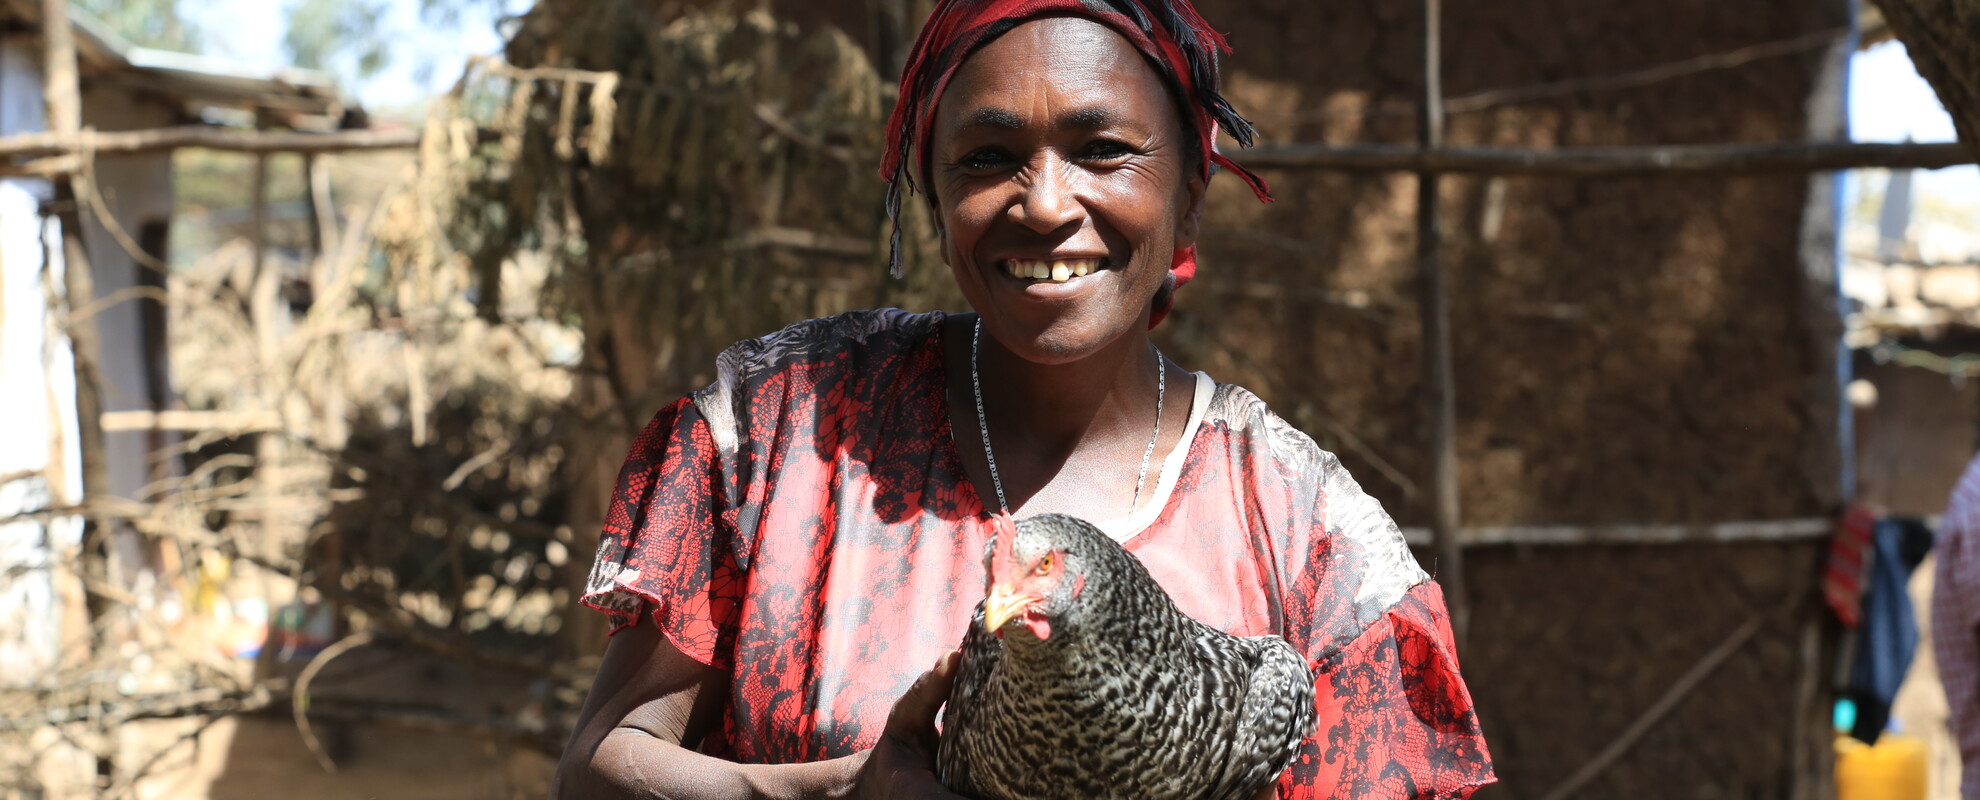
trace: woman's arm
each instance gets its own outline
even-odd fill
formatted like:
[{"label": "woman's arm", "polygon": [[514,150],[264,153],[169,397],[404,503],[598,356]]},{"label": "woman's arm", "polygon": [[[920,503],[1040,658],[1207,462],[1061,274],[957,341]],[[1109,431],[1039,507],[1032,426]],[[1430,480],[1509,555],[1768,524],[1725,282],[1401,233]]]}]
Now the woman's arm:
[{"label": "woman's arm", "polygon": [[948,694],[953,674],[953,658],[946,658],[914,684],[896,705],[881,739],[874,749],[840,759],[795,765],[742,765],[703,755],[692,750],[717,721],[727,676],[681,652],[643,614],[637,625],[613,635],[552,783],[552,800],[679,798],[703,800],[753,800],[760,798],[955,798],[940,788],[932,773],[936,713]]}]

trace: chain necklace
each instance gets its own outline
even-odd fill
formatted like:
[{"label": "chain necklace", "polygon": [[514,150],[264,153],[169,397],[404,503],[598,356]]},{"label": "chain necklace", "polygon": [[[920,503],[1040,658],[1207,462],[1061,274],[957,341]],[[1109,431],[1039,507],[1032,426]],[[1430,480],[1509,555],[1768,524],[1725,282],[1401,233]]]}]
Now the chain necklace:
[{"label": "chain necklace", "polygon": [[[981,331],[980,315],[975,322],[972,338],[971,361],[971,374],[976,410],[985,458],[1001,511],[1008,515],[1009,510],[987,428],[987,420],[980,379],[979,358]],[[1166,387],[1166,362],[1157,348],[1155,352],[1158,368],[1157,412],[1153,433],[1144,451],[1130,512],[1139,507],[1139,500],[1144,487],[1152,454],[1159,439]]]}]

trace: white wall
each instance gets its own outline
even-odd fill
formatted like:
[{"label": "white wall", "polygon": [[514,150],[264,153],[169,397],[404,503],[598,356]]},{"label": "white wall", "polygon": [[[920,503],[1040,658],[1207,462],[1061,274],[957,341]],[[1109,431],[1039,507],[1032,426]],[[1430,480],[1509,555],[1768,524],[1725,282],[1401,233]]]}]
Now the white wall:
[{"label": "white wall", "polygon": [[[0,518],[45,506],[72,503],[80,494],[80,466],[76,444],[72,366],[66,341],[52,334],[44,305],[42,225],[38,207],[51,193],[46,181],[0,179],[0,429],[0,475],[39,470],[44,477],[0,485]],[[49,572],[35,569],[48,563],[49,549],[74,547],[79,536],[80,521],[72,517],[49,522],[29,521],[0,524],[0,568],[13,573],[0,582],[0,683],[24,682],[47,669],[56,659],[59,613]],[[25,40],[0,40],[0,136],[45,129],[38,63],[39,51]],[[59,248],[50,248],[49,280],[60,282]]]},{"label": "white wall", "polygon": [[[67,339],[51,327],[45,304],[44,285],[62,286],[60,238],[39,213],[52,191],[46,180],[0,180],[0,329],[0,476],[40,471],[41,477],[0,485],[0,518],[44,507],[69,505],[81,497],[80,470],[74,415],[73,367]],[[31,680],[57,658],[62,611],[47,565],[51,549],[74,548],[80,532],[79,518],[0,523],[0,684]],[[102,307],[93,316],[101,344],[106,411],[151,409],[142,303],[127,299]],[[134,239],[149,221],[169,221],[172,208],[171,159],[164,153],[99,159],[94,176],[110,216]],[[45,130],[38,45],[31,36],[0,39],[0,136]],[[135,297],[126,291],[139,285],[141,267],[91,211],[84,211],[84,239],[99,298]],[[157,127],[176,121],[170,108],[113,86],[84,96],[84,123],[103,130]],[[151,434],[125,431],[106,436],[110,495],[134,497],[161,473],[150,465]],[[133,532],[122,530],[113,533],[113,562],[127,581],[143,570],[148,555]]]}]

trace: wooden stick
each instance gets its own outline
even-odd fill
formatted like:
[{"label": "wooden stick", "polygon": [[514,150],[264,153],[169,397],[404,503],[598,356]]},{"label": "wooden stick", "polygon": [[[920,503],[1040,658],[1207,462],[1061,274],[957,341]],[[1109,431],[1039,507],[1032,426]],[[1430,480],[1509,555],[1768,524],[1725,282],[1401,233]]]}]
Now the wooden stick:
[{"label": "wooden stick", "polygon": [[1637,69],[1576,78],[1536,85],[1479,91],[1447,101],[1447,112],[1459,114],[1477,112],[1501,105],[1592,92],[1640,87],[1708,71],[1732,68],[1762,59],[1804,52],[1840,41],[1848,32],[1847,27],[1835,27],[1794,37]]},{"label": "wooden stick", "polygon": [[[1355,172],[1431,171],[1455,173],[1581,175],[1588,176],[1669,173],[1724,173],[1811,172],[1861,168],[1903,168],[1936,169],[1980,162],[1979,158],[1956,143],[1914,143],[1784,142],[1760,143],[1564,148],[1541,150],[1447,146],[1430,151],[1406,145],[1293,143],[1261,146],[1235,154],[1243,165],[1256,169],[1326,169]],[[419,130],[327,132],[248,131],[202,126],[181,126],[137,131],[63,135],[51,132],[0,137],[0,158],[57,157],[87,151],[105,155],[193,148],[252,153],[326,153],[417,148]],[[50,162],[35,168],[36,175],[74,169],[73,163]]]},{"label": "wooden stick", "polygon": [[[1828,731],[1830,718],[1820,690],[1822,615],[1809,613],[1802,623],[1798,653],[1797,688],[1788,739],[1789,755],[1788,800],[1810,800],[1812,786],[1827,785],[1811,765],[1825,762],[1812,758],[1814,745],[1828,746],[1828,737],[1813,735]],[[1810,724],[1819,719],[1823,724]]]},{"label": "wooden stick", "polygon": [[195,148],[248,153],[327,153],[359,151],[413,149],[418,146],[421,130],[360,130],[316,133],[312,132],[243,130],[200,125],[181,126],[118,132],[63,133],[51,125],[51,131],[0,137],[0,158],[68,155],[87,151],[99,154],[124,154]]},{"label": "wooden stick", "polygon": [[[1484,526],[1465,529],[1462,539],[1466,547],[1519,545],[1560,546],[1789,542],[1822,539],[1832,534],[1834,522],[1827,518],[1801,518],[1794,519],[1688,524],[1655,524]],[[1422,528],[1404,528],[1403,535],[1412,546],[1430,546],[1431,532]]]},{"label": "wooden stick", "polygon": [[[334,212],[330,198],[329,170],[320,162],[324,159],[317,154],[302,154],[302,170],[307,189],[303,197],[307,212],[306,221],[308,225],[309,243],[313,261],[321,262],[329,242],[336,238]],[[312,288],[321,291],[321,282],[312,279]]]},{"label": "wooden stick", "polygon": [[[1469,616],[1463,566],[1455,429],[1455,394],[1449,298],[1441,255],[1441,234],[1438,210],[1440,174],[1432,170],[1418,174],[1417,235],[1424,413],[1428,420],[1430,460],[1433,468],[1432,481],[1434,573],[1442,587],[1456,640],[1464,642]],[[1419,146],[1433,153],[1442,147],[1444,122],[1440,49],[1441,0],[1424,0],[1424,83],[1419,122]]]},{"label": "wooden stick", "polygon": [[8,164],[0,164],[0,177],[22,177],[50,179],[79,170],[81,165],[81,159],[74,155],[59,155],[36,158],[23,162]]},{"label": "wooden stick", "polygon": [[1780,143],[1564,148],[1546,150],[1464,147],[1427,148],[1391,145],[1330,145],[1303,143],[1261,146],[1233,154],[1240,163],[1251,169],[1318,169],[1355,172],[1432,172],[1593,177],[1662,174],[1726,174],[1801,173],[1863,168],[1901,168],[1934,169],[1980,162],[1980,158],[1957,143],[1911,143],[1786,142]]},{"label": "wooden stick", "polygon": [[[81,534],[81,561],[78,572],[82,580],[92,656],[108,656],[109,645],[106,626],[117,602],[111,595],[109,560],[112,521],[101,512],[101,500],[109,490],[106,437],[99,420],[105,408],[98,324],[92,318],[75,316],[77,311],[95,302],[96,289],[81,226],[81,203],[72,173],[54,179],[54,205],[59,222],[62,250],[66,314],[64,329],[70,341],[76,397],[77,435],[83,482],[79,505],[86,511]],[[45,94],[50,132],[62,136],[78,136],[82,125],[77,62],[65,0],[42,0]],[[97,780],[106,789],[115,769],[108,754],[97,755]]]},{"label": "wooden stick", "polygon": [[81,112],[78,70],[71,25],[66,12],[67,0],[41,0],[44,53],[44,97],[47,107],[47,127],[50,134],[61,137],[74,137],[81,131]]},{"label": "wooden stick", "polygon": [[[1711,71],[1735,68],[1755,61],[1814,50],[1838,41],[1849,32],[1847,27],[1836,27],[1778,40],[1638,68],[1540,83],[1490,89],[1446,97],[1444,105],[1446,114],[1455,115],[1480,112],[1501,106],[1585,93],[1642,87]],[[1282,119],[1297,122],[1313,122],[1342,118],[1408,115],[1416,112],[1415,105],[1401,99],[1374,106],[1342,109],[1309,109],[1265,115],[1266,119]]]},{"label": "wooden stick", "polygon": [[309,724],[307,715],[310,701],[309,691],[315,678],[324,666],[345,652],[371,643],[373,637],[371,631],[364,631],[343,638],[321,651],[310,660],[296,680],[291,697],[291,709],[293,720],[307,748],[325,772],[334,774],[337,770],[337,765],[324,749]]},{"label": "wooden stick", "polygon": [[281,427],[280,415],[273,411],[196,411],[188,410],[140,411],[106,412],[99,417],[104,431],[214,431],[237,434],[276,430]]},{"label": "wooden stick", "polygon": [[1770,613],[1762,611],[1754,614],[1728,637],[1702,657],[1606,747],[1545,795],[1542,800],[1562,800],[1580,789],[1628,751],[1638,740],[1670,712],[1733,654],[1756,634]]}]

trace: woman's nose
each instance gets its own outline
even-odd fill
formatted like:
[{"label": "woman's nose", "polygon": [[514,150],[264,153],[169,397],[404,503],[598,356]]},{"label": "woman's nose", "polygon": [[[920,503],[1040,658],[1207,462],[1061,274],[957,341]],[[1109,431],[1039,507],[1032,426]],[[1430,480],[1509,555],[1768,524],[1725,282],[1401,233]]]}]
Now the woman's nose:
[{"label": "woman's nose", "polygon": [[1046,156],[1038,170],[1022,186],[1022,194],[1012,208],[1011,213],[1015,221],[1038,233],[1050,233],[1080,220],[1085,212],[1072,185],[1069,165],[1054,156]]}]

